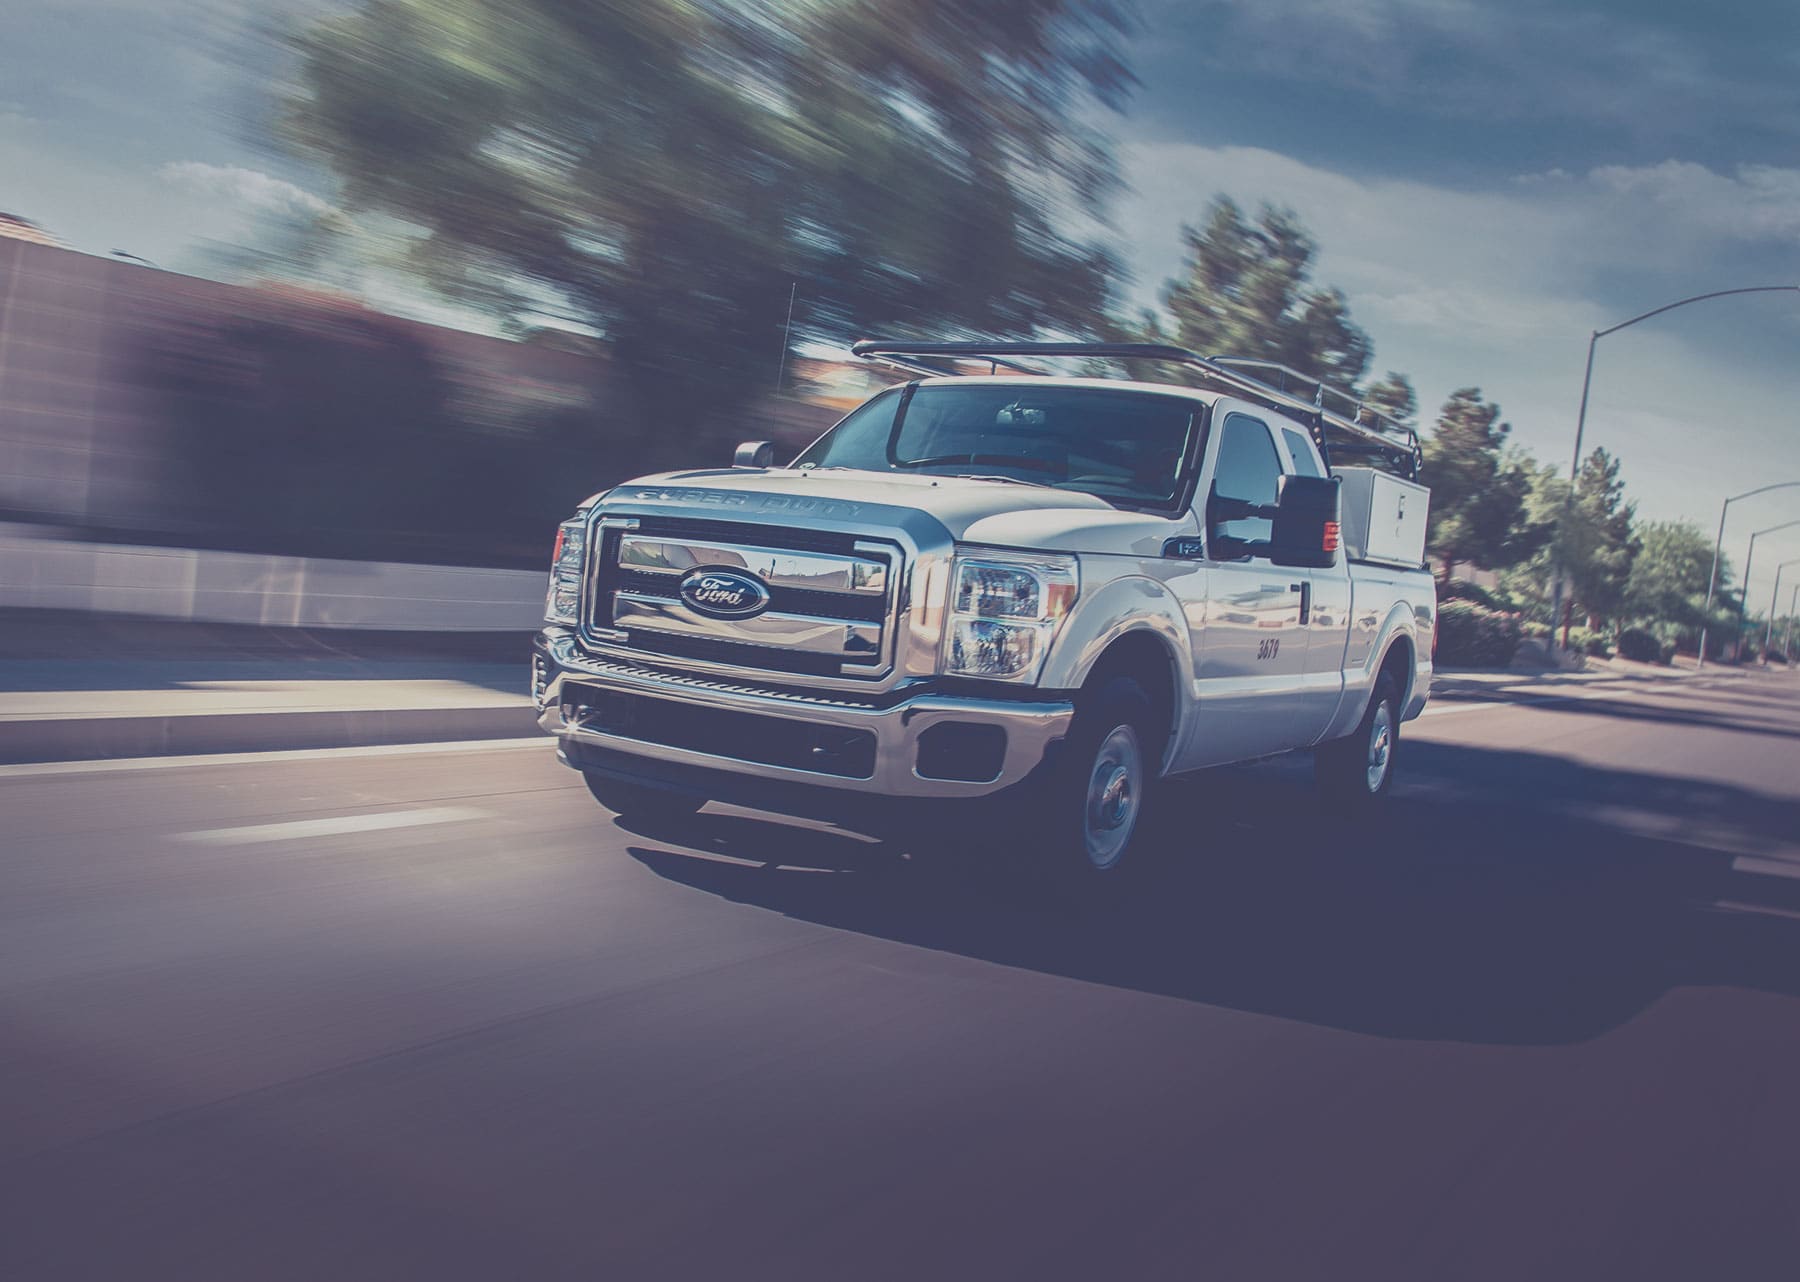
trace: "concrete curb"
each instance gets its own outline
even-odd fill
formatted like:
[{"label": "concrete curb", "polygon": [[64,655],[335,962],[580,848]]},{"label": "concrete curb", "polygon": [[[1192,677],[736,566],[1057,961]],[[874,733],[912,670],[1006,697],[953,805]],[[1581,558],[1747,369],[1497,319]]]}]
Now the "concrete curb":
[{"label": "concrete curb", "polygon": [[538,733],[536,713],[528,704],[463,708],[420,708],[266,711],[181,714],[0,719],[0,763],[10,764],[366,746],[522,737]]}]

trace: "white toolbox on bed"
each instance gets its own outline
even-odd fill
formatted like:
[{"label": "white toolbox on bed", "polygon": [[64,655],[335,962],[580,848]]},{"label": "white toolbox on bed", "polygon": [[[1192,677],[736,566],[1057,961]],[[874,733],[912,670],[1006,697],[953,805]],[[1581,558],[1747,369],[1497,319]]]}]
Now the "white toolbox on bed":
[{"label": "white toolbox on bed", "polygon": [[1424,563],[1430,490],[1426,487],[1370,467],[1345,467],[1332,469],[1340,481],[1342,543],[1350,559],[1416,569]]}]

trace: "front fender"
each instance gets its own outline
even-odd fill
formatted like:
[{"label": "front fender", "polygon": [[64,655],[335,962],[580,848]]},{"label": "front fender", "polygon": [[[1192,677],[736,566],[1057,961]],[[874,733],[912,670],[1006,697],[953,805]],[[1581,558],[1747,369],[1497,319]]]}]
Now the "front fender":
[{"label": "front fender", "polygon": [[1175,705],[1171,710],[1173,742],[1180,742],[1191,707],[1194,684],[1193,655],[1187,621],[1178,600],[1166,585],[1145,575],[1126,575],[1106,582],[1090,592],[1085,591],[1055,641],[1039,683],[1045,689],[1080,689],[1111,644],[1128,635],[1141,632],[1157,637],[1171,662]]}]

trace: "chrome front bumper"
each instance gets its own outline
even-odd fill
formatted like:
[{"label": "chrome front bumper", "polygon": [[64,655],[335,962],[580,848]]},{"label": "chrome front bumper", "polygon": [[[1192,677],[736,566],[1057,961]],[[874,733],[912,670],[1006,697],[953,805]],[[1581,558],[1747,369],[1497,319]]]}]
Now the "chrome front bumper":
[{"label": "chrome front bumper", "polygon": [[[838,791],[895,797],[972,798],[996,793],[1021,782],[1042,763],[1050,747],[1065,736],[1074,710],[1069,701],[1031,701],[923,694],[884,706],[833,692],[797,693],[697,675],[667,673],[594,656],[581,649],[571,632],[551,628],[537,636],[531,682],[541,728],[562,740],[565,760],[570,760],[569,745],[584,745],[653,762]],[[852,777],[665,744],[614,733],[566,717],[565,689],[572,686],[728,713],[745,713],[874,735],[872,774]],[[982,780],[928,778],[918,772],[920,737],[933,727],[948,723],[997,727],[1006,732],[996,777]]]}]

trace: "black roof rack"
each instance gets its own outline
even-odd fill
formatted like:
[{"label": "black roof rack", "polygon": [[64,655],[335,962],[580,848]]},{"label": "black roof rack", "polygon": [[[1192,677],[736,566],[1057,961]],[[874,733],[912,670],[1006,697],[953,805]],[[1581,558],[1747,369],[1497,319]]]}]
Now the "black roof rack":
[{"label": "black roof rack", "polygon": [[1024,373],[1042,373],[1005,358],[1085,358],[1170,362],[1198,372],[1200,384],[1286,413],[1307,424],[1328,458],[1333,446],[1343,446],[1345,453],[1383,456],[1402,467],[1402,475],[1417,477],[1422,456],[1416,431],[1346,391],[1272,361],[1227,356],[1206,357],[1179,346],[1143,343],[1057,342],[916,342],[901,340],[866,339],[853,344],[850,351],[858,357],[926,376],[957,376],[954,361],[978,361]]}]

